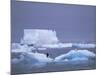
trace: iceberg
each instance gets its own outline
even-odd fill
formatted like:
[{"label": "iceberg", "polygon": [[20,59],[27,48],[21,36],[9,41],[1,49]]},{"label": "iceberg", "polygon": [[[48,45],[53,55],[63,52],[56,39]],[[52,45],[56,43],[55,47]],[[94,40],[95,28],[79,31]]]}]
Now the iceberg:
[{"label": "iceberg", "polygon": [[56,35],[56,31],[43,29],[24,29],[24,35],[22,39],[21,38],[21,43],[24,44],[33,44],[35,46],[39,46],[39,47],[44,44],[54,44],[58,43],[59,40],[58,39]]},{"label": "iceberg", "polygon": [[[56,57],[54,61],[57,62],[70,62],[71,64],[83,64],[80,62],[85,62],[85,63],[89,61],[90,59],[91,61],[93,57],[94,59],[96,55],[94,55],[96,54],[87,50],[72,50],[68,52],[69,53],[63,54],[61,55]],[[75,63],[75,62],[76,62],[77,63]]]}]

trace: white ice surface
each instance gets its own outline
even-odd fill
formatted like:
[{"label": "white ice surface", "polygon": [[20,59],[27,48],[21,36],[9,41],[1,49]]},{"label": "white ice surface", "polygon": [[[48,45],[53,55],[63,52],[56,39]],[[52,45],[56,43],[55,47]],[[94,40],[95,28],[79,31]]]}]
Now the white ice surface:
[{"label": "white ice surface", "polygon": [[54,44],[58,42],[59,41],[56,35],[56,31],[43,29],[24,29],[24,35],[21,41],[21,43],[28,44],[33,44],[37,46],[40,46],[44,44]]}]

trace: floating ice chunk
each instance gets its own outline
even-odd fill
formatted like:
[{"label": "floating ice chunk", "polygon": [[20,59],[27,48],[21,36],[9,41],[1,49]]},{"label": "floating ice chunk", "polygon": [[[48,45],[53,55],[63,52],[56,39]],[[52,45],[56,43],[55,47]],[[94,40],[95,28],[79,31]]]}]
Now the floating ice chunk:
[{"label": "floating ice chunk", "polygon": [[54,60],[52,58],[46,57],[46,55],[45,54],[37,53],[27,52],[23,52],[25,53],[22,53],[19,59],[16,58],[12,59],[12,64],[16,64],[19,65],[17,64],[21,65],[16,67],[23,68],[26,66],[28,67],[26,68],[30,68],[34,67],[39,68],[44,66],[48,63],[50,63]]},{"label": "floating ice chunk", "polygon": [[92,58],[96,56],[96,54],[88,50],[78,50],[79,53],[82,54],[87,57],[91,57]]},{"label": "floating ice chunk", "polygon": [[16,53],[21,52],[26,52],[30,51],[27,45],[22,45],[24,46],[19,46],[19,48],[14,48],[16,49],[12,48],[11,51],[12,52]]},{"label": "floating ice chunk", "polygon": [[80,48],[95,48],[97,46],[94,44],[83,44],[79,43],[78,45],[77,43],[72,45]]},{"label": "floating ice chunk", "polygon": [[12,44],[11,52],[18,52],[16,53],[21,52],[29,52],[33,50],[37,50],[36,49],[34,46],[30,46],[30,48],[28,45],[24,44],[25,45],[20,45],[18,42],[17,44],[15,43]]},{"label": "floating ice chunk", "polygon": [[70,59],[77,57],[81,57],[79,58],[84,57],[91,58],[95,57],[95,53],[92,52],[87,50],[72,50],[65,55],[65,56]]},{"label": "floating ice chunk", "polygon": [[94,53],[87,50],[71,50],[71,51],[65,54],[63,54],[59,56],[58,56],[55,58],[55,62],[61,62],[65,60],[68,60],[69,62],[72,61],[77,61],[78,62],[83,61],[87,61],[88,59],[95,58],[95,54]]},{"label": "floating ice chunk", "polygon": [[29,52],[26,54],[29,58],[33,58],[39,61],[40,62],[51,62],[52,60],[52,59],[48,57],[44,54],[40,53],[36,53],[38,52],[34,53]]},{"label": "floating ice chunk", "polygon": [[11,59],[12,64],[17,64],[24,60],[24,56],[23,55],[19,55],[19,59],[17,58],[15,58]]},{"label": "floating ice chunk", "polygon": [[19,49],[12,49],[11,52],[14,53],[22,53],[27,51],[20,49]]},{"label": "floating ice chunk", "polygon": [[56,44],[46,44],[42,45],[42,47],[49,48],[65,48],[72,47],[72,44],[70,43],[58,43]]},{"label": "floating ice chunk", "polygon": [[19,59],[15,58],[14,58],[10,61],[14,64],[16,64],[20,62]]},{"label": "floating ice chunk", "polygon": [[58,43],[59,40],[58,39],[56,35],[56,32],[51,30],[41,29],[24,29],[24,35],[22,41],[21,39],[21,43],[28,44],[34,44],[36,46],[40,46],[44,44],[53,44]]},{"label": "floating ice chunk", "polygon": [[11,49],[20,49],[20,44],[18,43],[12,43],[11,45]]},{"label": "floating ice chunk", "polygon": [[42,45],[42,47],[47,48],[60,48],[58,44],[46,44]]},{"label": "floating ice chunk", "polygon": [[[47,63],[50,63],[54,60],[52,58],[46,57],[46,55],[45,54],[37,53],[29,53],[27,54],[28,58],[32,60],[32,66],[39,68],[42,67],[46,66]],[[29,62],[30,62],[30,61],[29,60]],[[33,63],[33,61],[34,61],[34,62]]]},{"label": "floating ice chunk", "polygon": [[48,48],[38,48],[38,50],[46,50]]},{"label": "floating ice chunk", "polygon": [[62,48],[68,47],[72,47],[72,43],[59,43],[59,46]]},{"label": "floating ice chunk", "polygon": [[67,61],[68,59],[67,58],[67,54],[63,54],[61,55],[56,57],[54,61],[56,62],[60,62],[66,59]]}]

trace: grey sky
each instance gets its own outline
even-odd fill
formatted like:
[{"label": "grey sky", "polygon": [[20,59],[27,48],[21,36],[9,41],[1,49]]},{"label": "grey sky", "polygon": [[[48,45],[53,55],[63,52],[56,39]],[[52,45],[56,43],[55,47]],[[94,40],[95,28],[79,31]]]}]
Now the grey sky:
[{"label": "grey sky", "polygon": [[12,7],[11,14],[11,26],[12,30],[11,37],[12,37],[11,41],[14,42],[19,42],[21,38],[23,35],[23,30],[28,28],[33,29],[51,29],[56,31],[57,33],[58,38],[63,42],[85,42],[90,41],[88,42],[95,41],[95,36],[96,30],[95,32],[96,24],[96,7],[94,6],[86,6],[80,5],[64,4],[46,3],[30,2],[18,2],[12,1],[11,9]]}]

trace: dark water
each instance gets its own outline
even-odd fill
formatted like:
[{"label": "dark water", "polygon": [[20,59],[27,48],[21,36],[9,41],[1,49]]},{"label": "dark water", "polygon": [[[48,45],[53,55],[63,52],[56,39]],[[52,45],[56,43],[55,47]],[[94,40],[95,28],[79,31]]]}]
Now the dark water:
[{"label": "dark water", "polygon": [[[93,59],[88,61],[88,62],[81,64],[71,64],[70,62],[68,63],[64,62],[66,63],[59,63],[61,64],[57,63],[48,63],[43,67],[39,68],[33,67],[29,69],[28,68],[29,66],[24,65],[27,67],[21,68],[19,68],[21,64],[20,65],[16,64],[15,66],[15,64],[11,64],[11,73],[12,75],[21,74],[36,73],[52,72],[66,71],[70,71],[83,70],[87,70],[96,69],[96,58]],[[45,53],[43,54],[49,53],[49,57],[54,58],[62,54],[64,54],[68,52],[73,49],[75,48],[69,48],[65,49],[67,48],[60,50],[62,49],[54,49],[50,50],[52,49],[42,50],[38,50],[39,53]],[[96,48],[89,48],[88,50],[93,52],[96,53]],[[17,56],[21,54],[12,54],[12,58],[15,58],[13,57]],[[81,47],[80,49],[82,50]],[[19,58],[18,56],[17,58]]]},{"label": "dark water", "polygon": [[[66,71],[70,71],[83,70],[87,70],[96,69],[96,65],[95,60],[91,62],[90,62],[87,64],[74,65],[70,64],[63,63],[59,65],[60,64],[53,64],[55,63],[49,64],[48,63],[45,67],[39,68],[35,68],[33,67],[32,69],[28,70],[25,69],[25,70],[17,68],[16,69],[13,65],[12,68],[12,75],[21,74],[35,73],[40,73],[49,72],[53,72]],[[16,64],[16,66],[17,66],[17,65]]]}]

